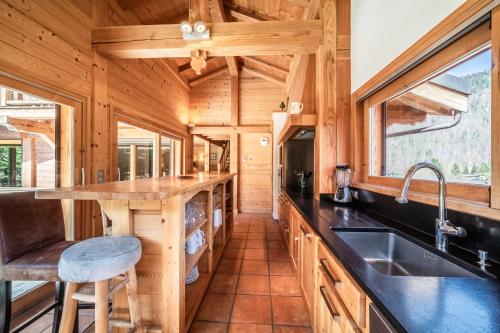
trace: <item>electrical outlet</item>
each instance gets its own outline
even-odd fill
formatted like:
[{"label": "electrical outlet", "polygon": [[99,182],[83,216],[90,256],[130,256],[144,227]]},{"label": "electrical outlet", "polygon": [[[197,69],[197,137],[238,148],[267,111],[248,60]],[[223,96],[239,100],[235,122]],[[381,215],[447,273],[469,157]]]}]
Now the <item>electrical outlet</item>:
[{"label": "electrical outlet", "polygon": [[98,170],[98,175],[97,173],[98,179],[98,183],[104,183],[105,181],[105,177],[104,170]]}]

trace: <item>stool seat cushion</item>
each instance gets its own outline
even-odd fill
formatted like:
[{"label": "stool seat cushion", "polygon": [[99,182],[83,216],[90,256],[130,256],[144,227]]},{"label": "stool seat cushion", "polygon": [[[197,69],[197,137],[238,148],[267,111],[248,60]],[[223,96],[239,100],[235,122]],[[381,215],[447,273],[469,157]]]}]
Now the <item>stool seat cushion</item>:
[{"label": "stool seat cushion", "polygon": [[100,237],[88,239],[78,243],[65,250],[61,256],[58,270],[61,280],[68,282],[80,283],[100,281],[110,279],[126,272],[138,262],[141,256],[142,250],[140,241],[136,238],[131,236],[110,236],[108,237]]},{"label": "stool seat cushion", "polygon": [[61,254],[68,248],[76,243],[71,241],[61,241],[42,248],[36,249],[26,253],[16,259],[1,267],[0,279],[8,281],[49,281],[47,282],[59,281],[58,270],[58,266]]}]

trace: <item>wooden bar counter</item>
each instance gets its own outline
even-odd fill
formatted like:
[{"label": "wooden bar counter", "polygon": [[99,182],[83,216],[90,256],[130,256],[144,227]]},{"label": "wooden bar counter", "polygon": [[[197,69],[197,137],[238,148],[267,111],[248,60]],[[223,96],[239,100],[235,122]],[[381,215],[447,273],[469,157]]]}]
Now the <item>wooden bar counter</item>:
[{"label": "wooden bar counter", "polygon": [[[190,325],[206,290],[232,230],[236,200],[233,195],[233,178],[236,174],[226,173],[192,173],[193,179],[179,179],[175,177],[167,177],[108,183],[38,191],[35,197],[48,199],[98,200],[105,214],[112,220],[112,235],[134,235],[140,239],[143,247],[142,257],[137,266],[139,296],[142,316],[148,331],[159,331],[172,333],[186,332]],[[185,207],[190,200],[203,202],[207,219],[200,219],[190,229],[185,228]],[[127,319],[128,314],[126,293],[120,292],[113,295],[113,318]],[[189,255],[185,254],[185,242],[199,229],[204,230],[206,242],[196,253]],[[197,264],[200,275],[196,283],[184,284],[185,276]],[[215,228],[213,222],[213,209],[222,209],[222,225]]]}]

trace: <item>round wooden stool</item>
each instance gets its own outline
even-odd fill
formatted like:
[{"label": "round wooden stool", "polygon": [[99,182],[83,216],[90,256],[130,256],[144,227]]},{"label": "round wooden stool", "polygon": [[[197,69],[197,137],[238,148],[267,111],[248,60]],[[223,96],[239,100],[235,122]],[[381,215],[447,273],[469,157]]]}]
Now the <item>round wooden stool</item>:
[{"label": "round wooden stool", "polygon": [[59,332],[64,333],[71,333],[77,309],[78,301],[95,303],[95,333],[107,333],[110,321],[108,317],[109,300],[113,294],[126,286],[129,305],[130,317],[130,322],[125,322],[121,320],[111,320],[111,325],[134,329],[139,332],[143,332],[143,329],[137,293],[137,281],[135,269],[135,265],[140,259],[142,250],[140,241],[136,237],[126,236],[113,236],[88,239],[72,246],[63,252],[61,256],[58,269],[59,277],[67,283],[63,309],[62,320]]}]

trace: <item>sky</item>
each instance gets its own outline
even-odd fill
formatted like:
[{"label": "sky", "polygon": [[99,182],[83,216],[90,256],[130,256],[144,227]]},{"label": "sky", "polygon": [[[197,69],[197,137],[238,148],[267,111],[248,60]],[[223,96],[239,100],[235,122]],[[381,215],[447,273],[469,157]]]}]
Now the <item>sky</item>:
[{"label": "sky", "polygon": [[484,71],[491,70],[491,48],[490,48],[464,62],[449,70],[446,73],[461,77],[471,73],[475,73]]}]

